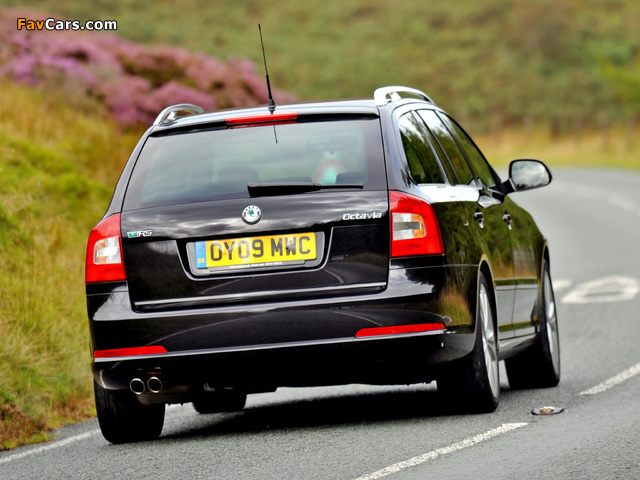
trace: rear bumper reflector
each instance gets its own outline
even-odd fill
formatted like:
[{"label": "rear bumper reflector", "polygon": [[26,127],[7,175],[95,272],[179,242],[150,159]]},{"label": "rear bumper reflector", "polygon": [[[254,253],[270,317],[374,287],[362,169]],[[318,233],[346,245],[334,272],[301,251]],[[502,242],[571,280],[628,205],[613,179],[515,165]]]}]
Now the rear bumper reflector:
[{"label": "rear bumper reflector", "polygon": [[421,333],[431,331],[445,330],[445,325],[441,323],[432,323],[428,324],[418,324],[380,327],[367,328],[359,330],[356,334],[356,338],[390,335],[414,333]]},{"label": "rear bumper reflector", "polygon": [[140,355],[163,354],[167,353],[167,350],[161,346],[144,346],[142,347],[122,348],[118,349],[100,350],[94,351],[94,358],[103,358],[124,357]]}]

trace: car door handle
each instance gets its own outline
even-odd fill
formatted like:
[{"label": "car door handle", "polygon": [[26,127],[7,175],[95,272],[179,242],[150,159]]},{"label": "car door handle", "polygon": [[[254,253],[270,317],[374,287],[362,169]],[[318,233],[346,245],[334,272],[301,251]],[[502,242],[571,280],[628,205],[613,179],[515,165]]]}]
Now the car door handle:
[{"label": "car door handle", "polygon": [[476,211],[473,215],[474,220],[476,220],[479,224],[481,228],[483,228],[484,216],[482,212],[478,211]]},{"label": "car door handle", "polygon": [[510,215],[506,212],[505,212],[502,218],[506,223],[510,231],[512,228],[512,220]]}]

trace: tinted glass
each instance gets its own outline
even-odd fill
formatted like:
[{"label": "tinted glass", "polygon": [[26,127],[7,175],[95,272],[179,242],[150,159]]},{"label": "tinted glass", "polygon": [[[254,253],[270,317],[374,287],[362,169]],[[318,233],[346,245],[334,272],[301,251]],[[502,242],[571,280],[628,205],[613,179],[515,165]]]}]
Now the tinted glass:
[{"label": "tinted glass", "polygon": [[421,184],[432,183],[444,183],[444,179],[435,155],[425,137],[424,132],[421,127],[410,113],[402,116],[399,121],[399,128],[404,149],[407,159],[411,177],[415,183]]},{"label": "tinted glass", "polygon": [[425,134],[434,151],[436,155],[440,160],[439,164],[442,168],[446,177],[451,184],[455,184],[459,183],[451,165],[435,137],[431,134],[430,130],[426,126],[421,118],[417,119],[424,130]]},{"label": "tinted glass", "polygon": [[474,176],[457,144],[443,122],[433,110],[420,110],[419,113],[429,128],[431,132],[436,138],[440,146],[444,152],[454,170],[459,183],[466,184],[474,184]]},{"label": "tinted glass", "polygon": [[496,185],[496,180],[485,158],[471,139],[461,127],[446,115],[441,115],[443,121],[447,124],[454,134],[466,156],[471,166],[477,177],[481,179],[485,186],[492,187]]},{"label": "tinted glass", "polygon": [[379,120],[373,118],[358,120],[313,122],[200,131],[149,137],[136,164],[125,199],[124,209],[129,210],[154,206],[207,201],[216,199],[248,197],[247,182],[316,182],[322,184],[364,184],[365,189],[386,189]]}]

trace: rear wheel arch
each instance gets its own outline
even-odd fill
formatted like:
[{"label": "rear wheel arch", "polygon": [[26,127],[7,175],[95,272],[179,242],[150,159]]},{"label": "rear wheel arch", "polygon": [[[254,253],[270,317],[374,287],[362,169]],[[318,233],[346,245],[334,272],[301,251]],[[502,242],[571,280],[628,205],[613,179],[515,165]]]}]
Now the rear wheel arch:
[{"label": "rear wheel arch", "polygon": [[461,408],[465,411],[477,413],[486,413],[494,411],[498,405],[500,397],[500,385],[498,363],[498,347],[495,314],[495,305],[493,281],[487,266],[481,265],[477,272],[477,278],[475,288],[470,289],[475,292],[476,299],[473,304],[476,312],[474,333],[475,341],[473,349],[467,356],[452,362],[446,366],[436,379],[438,390],[444,401],[451,406]]}]

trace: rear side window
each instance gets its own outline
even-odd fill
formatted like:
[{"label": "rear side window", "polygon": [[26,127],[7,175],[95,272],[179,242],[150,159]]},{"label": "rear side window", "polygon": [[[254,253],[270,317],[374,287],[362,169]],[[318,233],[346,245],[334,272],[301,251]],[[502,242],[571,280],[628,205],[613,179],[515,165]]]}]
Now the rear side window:
[{"label": "rear side window", "polygon": [[136,163],[125,198],[124,211],[154,206],[248,197],[247,183],[292,182],[315,182],[321,184],[362,184],[364,189],[386,189],[379,118],[295,123],[278,125],[226,128],[149,137]]},{"label": "rear side window", "polygon": [[431,132],[436,138],[441,148],[450,162],[459,183],[468,185],[475,184],[474,176],[459,147],[449,131],[443,122],[433,110],[420,110],[419,113],[427,125]]},{"label": "rear side window", "polygon": [[416,183],[420,184],[435,183],[444,183],[444,179],[439,164],[433,151],[426,138],[421,126],[415,119],[411,113],[408,113],[399,118],[399,129],[412,180]]},{"label": "rear side window", "polygon": [[495,187],[496,180],[492,171],[483,155],[471,139],[462,128],[449,117],[445,115],[440,116],[454,134],[478,178],[488,187]]}]

